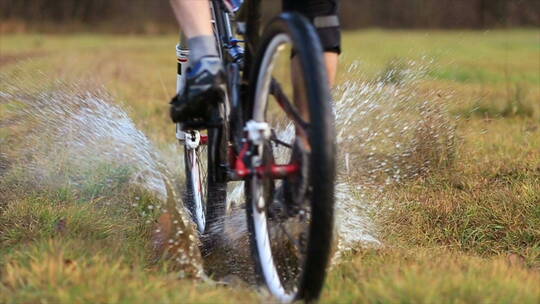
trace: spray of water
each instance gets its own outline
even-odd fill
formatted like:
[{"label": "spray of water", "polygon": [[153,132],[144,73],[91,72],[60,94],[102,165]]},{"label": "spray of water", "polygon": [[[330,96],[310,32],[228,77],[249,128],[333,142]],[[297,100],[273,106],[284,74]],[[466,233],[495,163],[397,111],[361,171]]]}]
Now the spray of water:
[{"label": "spray of water", "polygon": [[[179,164],[180,149],[173,147],[167,151],[157,151],[145,135],[140,131],[122,108],[112,102],[112,98],[103,91],[57,82],[48,87],[28,85],[43,82],[42,79],[2,79],[0,91],[0,108],[7,109],[0,117],[0,129],[11,135],[0,140],[0,175],[13,175],[36,188],[52,188],[67,184],[76,189],[85,188],[84,180],[101,165],[106,167],[107,174],[94,174],[104,188],[115,188],[119,179],[145,189],[158,199],[154,204],[144,206],[144,213],[153,214],[157,211],[167,215],[159,217],[160,226],[156,229],[156,247],[168,249],[184,273],[189,267],[200,274],[202,262],[198,249],[199,241],[182,203],[177,186],[180,182],[174,179],[168,168]],[[380,210],[380,202],[388,199],[384,193],[388,186],[418,176],[451,162],[453,156],[455,125],[445,110],[444,101],[437,92],[420,90],[417,84],[429,67],[429,63],[405,62],[393,62],[377,79],[366,81],[360,63],[354,63],[348,70],[348,79],[335,89],[335,108],[338,150],[338,179],[336,187],[336,219],[337,251],[335,263],[343,252],[363,246],[382,246],[373,218]],[[243,277],[252,277],[245,215],[243,209],[243,184],[230,185],[228,193],[228,212],[219,231],[223,238],[212,252],[206,252],[204,258],[205,267],[222,277],[234,272]],[[292,126],[284,127],[279,137],[292,137],[294,132]],[[122,202],[136,207],[138,203],[134,201]]]},{"label": "spray of water", "polygon": [[451,164],[455,151],[455,124],[446,109],[446,100],[441,98],[442,94],[432,90],[421,90],[419,84],[428,71],[432,63],[428,59],[421,62],[396,60],[389,63],[387,67],[376,79],[368,80],[362,72],[362,63],[354,62],[347,70],[348,79],[335,89],[335,109],[338,151],[338,179],[336,201],[338,240],[338,256],[345,251],[362,246],[381,246],[373,218],[378,212],[382,212],[382,203],[389,200],[386,191],[387,187],[428,173],[432,170]]},{"label": "spray of water", "polygon": [[[46,87],[37,84],[47,83],[42,76],[25,77],[19,78],[2,78],[2,87],[0,93],[0,106],[3,110],[0,116],[0,130],[7,136],[2,139],[0,153],[4,159],[3,182],[24,186],[32,191],[45,191],[66,189],[81,201],[99,202],[105,201],[106,205],[119,204],[128,208],[137,208],[149,224],[160,221],[154,232],[156,249],[168,249],[168,255],[175,261],[182,272],[188,271],[198,275],[202,269],[196,234],[178,195],[179,191],[161,156],[148,139],[135,125],[124,110],[112,102],[112,98],[103,90],[56,81]],[[127,195],[121,190],[131,188],[133,195]],[[165,223],[159,214],[168,215]],[[169,225],[167,233],[163,234],[165,224]],[[146,194],[151,198],[146,200],[141,197]]]}]

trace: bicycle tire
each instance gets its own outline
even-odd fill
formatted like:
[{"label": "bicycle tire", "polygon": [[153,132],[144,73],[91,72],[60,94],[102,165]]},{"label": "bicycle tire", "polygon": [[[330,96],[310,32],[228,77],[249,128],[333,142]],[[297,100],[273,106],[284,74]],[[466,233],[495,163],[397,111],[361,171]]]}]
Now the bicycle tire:
[{"label": "bicycle tire", "polygon": [[204,171],[207,171],[202,164],[200,158],[202,154],[206,157],[206,153],[199,153],[203,150],[207,149],[200,146],[195,149],[190,149],[185,144],[184,149],[185,181],[185,188],[184,200],[194,223],[195,223],[200,234],[204,233],[206,226],[206,207],[207,179],[204,178],[203,174],[208,174]]},{"label": "bicycle tire", "polygon": [[[311,222],[309,226],[307,251],[296,290],[290,293],[283,294],[270,284],[285,286],[282,282],[277,283],[269,281],[275,280],[266,268],[271,267],[276,268],[274,272],[278,275],[277,265],[268,266],[270,261],[262,259],[269,255],[261,256],[262,246],[257,239],[264,235],[257,231],[256,225],[263,225],[256,220],[258,214],[267,211],[256,211],[254,192],[254,186],[246,186],[246,207],[252,252],[260,280],[266,283],[272,294],[282,301],[287,302],[301,299],[309,302],[318,298],[322,289],[330,256],[332,244],[335,167],[335,138],[333,116],[329,86],[323,59],[323,52],[316,31],[306,18],[296,13],[286,12],[272,20],[261,38],[262,42],[255,60],[255,65],[252,71],[250,99],[255,102],[250,109],[251,117],[248,119],[254,119],[255,112],[266,106],[255,104],[259,83],[269,71],[264,61],[272,50],[268,48],[282,35],[287,35],[294,49],[294,53],[299,59],[301,71],[304,80],[303,85],[308,99],[309,115],[309,130],[308,135],[311,147],[311,152],[309,162],[309,184],[311,188]],[[271,252],[270,258],[275,259]]]},{"label": "bicycle tire", "polygon": [[[226,213],[227,181],[226,171],[224,165],[227,159],[227,125],[225,122],[222,127],[208,129],[208,161],[207,192],[206,221],[207,233],[206,237],[201,240],[206,250],[211,249],[215,242],[216,237],[222,230],[223,219]],[[215,109],[213,115],[215,120],[225,115],[220,114],[220,109]]]}]

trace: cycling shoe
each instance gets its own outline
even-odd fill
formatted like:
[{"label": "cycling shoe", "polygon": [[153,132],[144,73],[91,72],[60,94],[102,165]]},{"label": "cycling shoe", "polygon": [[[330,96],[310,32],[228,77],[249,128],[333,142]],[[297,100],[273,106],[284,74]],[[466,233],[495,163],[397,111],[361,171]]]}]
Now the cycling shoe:
[{"label": "cycling shoe", "polygon": [[219,103],[223,102],[225,94],[224,89],[225,79],[225,75],[220,58],[207,56],[202,58],[197,62],[187,69],[186,84],[183,91],[174,97],[171,101],[170,116],[174,123],[198,122],[202,125],[210,119],[211,110]]}]

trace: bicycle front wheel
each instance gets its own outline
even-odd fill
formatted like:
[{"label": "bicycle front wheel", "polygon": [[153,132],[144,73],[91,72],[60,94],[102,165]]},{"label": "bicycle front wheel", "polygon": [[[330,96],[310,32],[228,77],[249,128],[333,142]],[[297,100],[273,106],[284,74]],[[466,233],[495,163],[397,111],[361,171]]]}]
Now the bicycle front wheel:
[{"label": "bicycle front wheel", "polygon": [[[323,285],[332,245],[335,165],[335,151],[333,117],[329,87],[322,49],[315,30],[305,17],[292,13],[284,13],[272,21],[262,38],[262,45],[256,59],[252,77],[252,88],[251,97],[253,101],[250,120],[268,125],[271,136],[251,154],[251,166],[256,173],[246,182],[247,214],[253,253],[260,276],[272,294],[281,301],[288,302],[300,299],[310,301],[318,298]],[[290,172],[284,175],[280,170]]]}]

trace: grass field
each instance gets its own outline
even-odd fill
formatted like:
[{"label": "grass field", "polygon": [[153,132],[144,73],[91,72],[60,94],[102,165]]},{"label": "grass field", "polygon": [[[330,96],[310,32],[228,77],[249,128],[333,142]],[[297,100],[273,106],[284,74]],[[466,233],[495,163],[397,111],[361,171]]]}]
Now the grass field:
[{"label": "grass field", "polygon": [[[344,53],[338,83],[375,81],[393,71],[390,82],[399,83],[413,63],[423,72],[411,89],[439,98],[446,106],[456,129],[455,155],[442,166],[432,166],[430,171],[384,187],[384,200],[377,205],[373,217],[382,247],[357,246],[343,255],[342,262],[330,270],[321,303],[540,303],[540,35],[538,30],[472,31],[372,31],[347,32],[344,37]],[[227,287],[181,275],[167,259],[156,260],[150,241],[152,233],[138,211],[118,203],[138,198],[147,205],[157,200],[141,189],[119,182],[106,189],[100,184],[103,179],[122,181],[126,173],[120,168],[105,168],[95,172],[79,188],[61,187],[47,190],[11,177],[16,169],[9,163],[18,140],[13,138],[13,129],[3,128],[0,120],[0,303],[248,303],[270,300],[245,284]],[[158,148],[166,149],[174,140],[174,131],[167,119],[167,103],[175,88],[175,36],[49,35],[2,35],[0,42],[0,69],[4,80],[42,73],[40,87],[52,86],[55,79],[84,84],[89,87],[104,86],[117,102],[123,105],[137,125]],[[0,104],[0,119],[5,118],[9,105]],[[349,73],[353,64],[361,73]],[[34,85],[25,83],[33,94]]]}]

